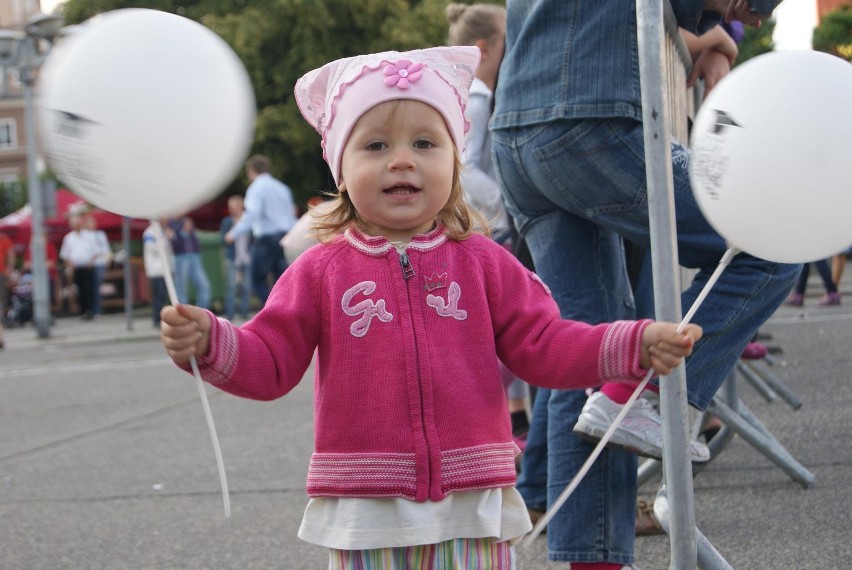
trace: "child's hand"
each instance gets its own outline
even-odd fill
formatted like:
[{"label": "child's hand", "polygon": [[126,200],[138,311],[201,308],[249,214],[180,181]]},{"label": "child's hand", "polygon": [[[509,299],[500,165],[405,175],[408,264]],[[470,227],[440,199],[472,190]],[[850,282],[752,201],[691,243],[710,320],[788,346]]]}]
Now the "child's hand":
[{"label": "child's hand", "polygon": [[682,333],[676,333],[677,325],[663,322],[655,322],[645,328],[642,337],[642,345],[641,366],[646,369],[653,367],[658,375],[667,375],[682,362],[685,357],[691,354],[694,343],[701,337],[703,332],[700,326],[692,324],[687,325]]},{"label": "child's hand", "polygon": [[196,306],[182,304],[175,306],[166,306],[161,311],[161,337],[167,353],[177,364],[186,364],[192,356],[200,357],[207,354],[209,347],[209,334],[211,326],[210,320],[206,311]]}]

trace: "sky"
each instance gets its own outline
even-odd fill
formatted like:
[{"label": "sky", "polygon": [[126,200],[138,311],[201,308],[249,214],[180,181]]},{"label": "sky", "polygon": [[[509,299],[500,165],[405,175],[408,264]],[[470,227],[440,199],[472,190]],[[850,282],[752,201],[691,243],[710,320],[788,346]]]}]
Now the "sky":
[{"label": "sky", "polygon": [[[815,0],[784,0],[775,11],[776,27],[773,38],[777,50],[799,50],[811,48],[812,31],[816,24],[816,13]],[[43,13],[50,13],[64,0],[41,0],[41,8]]]}]

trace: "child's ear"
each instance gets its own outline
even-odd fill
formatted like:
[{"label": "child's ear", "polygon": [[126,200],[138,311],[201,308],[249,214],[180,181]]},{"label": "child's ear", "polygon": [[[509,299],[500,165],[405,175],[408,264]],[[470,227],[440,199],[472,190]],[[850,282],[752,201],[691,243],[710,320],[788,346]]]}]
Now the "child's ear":
[{"label": "child's ear", "polygon": [[346,188],[345,181],[342,180],[342,178],[340,182],[338,185],[338,190],[340,193],[344,193],[347,191]]},{"label": "child's ear", "polygon": [[485,39],[480,39],[475,42],[475,46],[479,48],[480,52],[480,56],[482,60],[486,60],[488,57],[488,41]]}]

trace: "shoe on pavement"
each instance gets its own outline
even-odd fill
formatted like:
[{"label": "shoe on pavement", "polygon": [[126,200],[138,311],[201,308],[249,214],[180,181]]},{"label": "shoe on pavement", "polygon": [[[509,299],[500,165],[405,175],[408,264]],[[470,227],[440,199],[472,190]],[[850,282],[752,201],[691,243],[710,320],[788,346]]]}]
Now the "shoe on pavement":
[{"label": "shoe on pavement", "polygon": [[747,360],[759,360],[765,358],[768,353],[768,348],[763,343],[757,342],[751,342],[747,344],[740,357]]},{"label": "shoe on pavement", "polygon": [[841,304],[841,297],[839,292],[827,292],[821,299],[818,303],[819,306],[832,306]]},{"label": "shoe on pavement", "polygon": [[[662,459],[663,438],[662,433],[662,419],[647,400],[639,398],[634,403],[613,435],[608,445],[623,447],[640,455],[657,459]],[[575,434],[590,441],[599,441],[612,424],[623,406],[615,403],[602,392],[595,392],[587,401],[582,410],[577,423],[573,429]],[[710,452],[706,445],[696,441],[690,441],[687,454],[691,461],[696,463],[707,462],[710,458]]]},{"label": "shoe on pavement", "polygon": [[643,499],[638,499],[636,511],[635,536],[646,536],[666,534],[656,517],[653,510],[653,502],[649,502]]},{"label": "shoe on pavement", "polygon": [[802,307],[804,303],[804,294],[794,292],[786,299],[785,304],[789,306]]}]

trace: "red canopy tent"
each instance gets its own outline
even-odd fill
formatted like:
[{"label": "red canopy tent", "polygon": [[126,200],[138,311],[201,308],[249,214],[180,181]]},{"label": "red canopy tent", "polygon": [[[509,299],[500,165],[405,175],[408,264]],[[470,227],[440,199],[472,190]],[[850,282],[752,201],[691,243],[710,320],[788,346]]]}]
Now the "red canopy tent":
[{"label": "red canopy tent", "polygon": [[[56,214],[43,220],[47,241],[52,243],[58,248],[63,238],[70,230],[68,223],[69,214],[78,212],[93,216],[96,221],[98,228],[106,232],[110,241],[120,241],[122,217],[113,213],[90,207],[85,201],[66,189],[60,189],[55,192],[56,206]],[[17,245],[28,245],[31,237],[31,209],[29,204],[19,210],[0,219],[0,232],[6,233]],[[130,219],[131,237],[139,237],[148,224],[147,220],[140,220]]]},{"label": "red canopy tent", "polygon": [[[80,211],[95,218],[98,228],[106,232],[110,241],[122,241],[122,216],[89,206],[85,201],[67,189],[61,188],[55,192],[56,214],[45,219],[44,224],[47,241],[59,248],[63,238],[70,230],[68,223],[69,214]],[[0,232],[7,233],[14,243],[22,248],[29,244],[31,236],[31,209],[29,205],[0,219]],[[199,229],[218,230],[220,221],[228,213],[224,201],[217,201],[189,213]],[[139,239],[149,222],[143,219],[129,219],[131,239]]]}]

